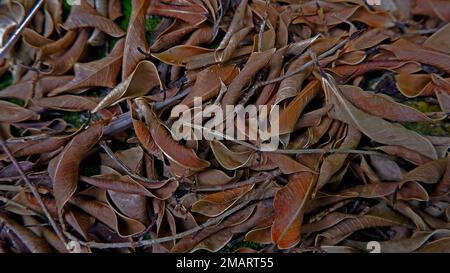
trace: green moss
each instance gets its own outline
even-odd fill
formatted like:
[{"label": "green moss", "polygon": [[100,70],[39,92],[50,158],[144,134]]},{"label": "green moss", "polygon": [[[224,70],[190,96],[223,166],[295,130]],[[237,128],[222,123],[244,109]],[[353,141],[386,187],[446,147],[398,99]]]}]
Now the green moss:
[{"label": "green moss", "polygon": [[405,123],[404,125],[405,127],[418,133],[423,135],[448,137],[450,134],[450,122],[446,121],[437,121],[435,122],[423,122]]},{"label": "green moss", "polygon": [[85,96],[92,97],[100,97],[102,96],[100,90],[98,89],[92,89],[87,92],[83,94],[87,95]]},{"label": "green moss", "polygon": [[111,52],[117,43],[120,39],[118,38],[112,37],[108,37],[107,39],[108,43],[107,44],[107,48],[108,52]]},{"label": "green moss", "polygon": [[11,85],[13,80],[12,77],[11,73],[6,73],[0,77],[0,91]]},{"label": "green moss", "polygon": [[62,2],[62,16],[64,20],[67,18],[70,13],[72,6],[68,3],[71,1],[65,0],[63,1]]},{"label": "green moss", "polygon": [[22,128],[14,126],[10,126],[11,134],[15,137],[21,137],[25,136],[25,130]]},{"label": "green moss", "polygon": [[409,100],[403,103],[414,108],[420,111],[425,113],[436,112],[440,112],[441,110],[439,106],[439,105],[434,104],[421,100],[415,99],[417,100]]},{"label": "green moss", "polygon": [[160,23],[161,22],[161,18],[159,17],[153,16],[147,19],[146,19],[145,23],[145,27],[147,32],[152,33]]},{"label": "green moss", "polygon": [[86,113],[84,112],[64,112],[64,113],[61,118],[69,124],[76,128],[80,128],[88,119],[88,117]]},{"label": "green moss", "polygon": [[91,176],[98,175],[101,173],[100,166],[97,164],[92,164],[92,162],[83,162],[80,167],[80,171],[81,175],[86,176]]},{"label": "green moss", "polygon": [[225,32],[219,31],[215,37],[214,40],[209,43],[206,47],[212,49],[217,49],[222,41],[225,35]]},{"label": "green moss", "polygon": [[89,57],[90,61],[98,60],[102,59],[106,57],[106,52],[104,47],[89,47]]},{"label": "green moss", "polygon": [[[422,135],[435,136],[450,136],[450,123],[448,119],[440,121],[420,122],[402,123],[406,128],[414,131]],[[419,98],[415,99],[409,99],[404,101],[405,97],[401,96],[399,92],[398,92],[390,96],[397,101],[414,108],[424,113],[428,113],[441,112],[440,106],[436,104],[428,102],[423,99]],[[375,91],[379,89],[379,85],[383,77],[368,80],[366,90],[371,91]],[[384,78],[387,79],[389,75],[385,73]]]},{"label": "green moss", "polygon": [[123,17],[119,19],[118,24],[122,29],[126,31],[127,30],[131,15],[132,9],[132,5],[131,0],[122,0],[121,3],[122,7]]},{"label": "green moss", "polygon": [[23,107],[25,105],[25,101],[24,101],[20,99],[12,98],[8,98],[10,99],[4,99],[7,101]]},{"label": "green moss", "polygon": [[376,91],[376,88],[378,84],[379,83],[381,78],[373,78],[375,79],[371,79],[367,81],[367,88],[364,89],[367,91]]},{"label": "green moss", "polygon": [[[421,122],[405,123],[404,126],[409,129],[419,133],[423,135],[438,136],[450,136],[450,122],[446,119],[441,121],[427,122]],[[435,104],[419,99],[412,99],[414,100],[409,100],[403,103],[414,108],[424,113],[440,112],[441,110],[439,105]]]},{"label": "green moss", "polygon": [[217,49],[219,47],[220,43],[220,41],[218,41],[214,40],[211,44],[208,45],[208,48],[213,49]]}]

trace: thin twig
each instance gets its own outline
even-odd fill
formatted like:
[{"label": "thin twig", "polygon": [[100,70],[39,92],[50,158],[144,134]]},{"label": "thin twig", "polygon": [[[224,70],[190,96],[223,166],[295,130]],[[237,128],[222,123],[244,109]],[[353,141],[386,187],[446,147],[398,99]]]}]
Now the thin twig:
[{"label": "thin twig", "polygon": [[34,6],[30,12],[20,24],[19,26],[8,41],[7,42],[1,49],[0,47],[0,59],[4,58],[11,48],[12,48],[19,38],[22,32],[25,28],[30,22],[37,13],[45,1],[43,0],[39,0]]},{"label": "thin twig", "polygon": [[9,204],[17,207],[36,215],[40,216],[37,212],[15,201],[2,196],[0,196],[0,202],[2,202],[6,204],[4,205],[9,205]]},{"label": "thin twig", "polygon": [[[105,135],[111,135],[119,131],[124,130],[130,128],[132,124],[131,115],[128,111],[120,116],[109,125],[105,129]],[[300,67],[296,70],[274,79],[260,82],[255,84],[252,89],[257,89],[266,85],[272,84],[293,76],[301,72],[305,69],[314,64],[313,59]],[[187,95],[191,90],[191,88],[187,88],[180,93],[162,102],[158,102],[154,104],[154,109],[158,111],[162,109],[166,106],[183,97]],[[345,46],[348,42],[358,36],[362,32],[359,32],[354,34],[350,37],[344,40],[338,44],[334,47],[318,56],[318,60],[321,60],[333,54],[338,50]]]},{"label": "thin twig", "polygon": [[332,153],[341,154],[352,154],[373,155],[389,157],[389,155],[374,151],[359,150],[353,149],[327,149],[323,148],[315,149],[278,149],[271,151],[266,151],[252,144],[248,143],[244,141],[234,139],[233,137],[210,129],[203,126],[187,123],[181,123],[184,125],[193,129],[201,130],[202,129],[207,131],[208,133],[220,138],[225,139],[253,150],[257,152],[275,153],[282,154],[328,154]]},{"label": "thin twig", "polygon": [[220,222],[231,215],[247,206],[251,202],[256,200],[249,199],[241,203],[227,211],[221,215],[217,217],[209,219],[208,221],[189,230],[170,236],[160,238],[144,240],[136,242],[109,243],[87,242],[81,241],[74,237],[68,234],[72,240],[76,241],[82,245],[87,247],[100,249],[121,248],[128,248],[141,247],[175,240],[184,238],[185,237],[196,233],[207,227],[214,225]]},{"label": "thin twig", "polygon": [[115,154],[110,148],[105,141],[100,141],[100,145],[102,148],[115,163],[128,175],[132,178],[139,181],[147,183],[158,183],[158,184],[167,182],[167,180],[156,180],[147,178],[140,175],[131,170],[122,160],[118,158]]},{"label": "thin twig", "polygon": [[[105,127],[103,134],[106,137],[111,136],[117,133],[132,128],[132,119],[131,112],[127,112],[122,114],[117,117],[110,123]],[[184,97],[189,94],[192,90],[192,88],[187,88],[178,94],[163,101],[154,103],[154,108],[157,112],[162,109],[166,106],[169,105],[175,101]]]},{"label": "thin twig", "polygon": [[423,35],[434,34],[436,32],[440,30],[440,28],[432,28],[434,29],[429,29],[413,30],[406,30],[406,34],[411,35],[418,35],[416,34]]},{"label": "thin twig", "polygon": [[192,90],[190,87],[183,90],[183,91],[163,101],[154,103],[154,107],[155,111],[158,111],[162,109],[166,106],[169,105],[175,101],[184,97],[189,94]]},{"label": "thin twig", "polygon": [[24,190],[25,188],[19,185],[20,186],[12,185],[0,185],[0,191],[13,192],[20,192]]},{"label": "thin twig", "polygon": [[353,149],[279,149],[281,150],[269,151],[270,153],[291,154],[319,154],[324,153],[328,154],[332,153],[339,154],[354,154],[371,155],[384,156],[388,156],[388,155],[374,151],[359,150]]},{"label": "thin twig", "polygon": [[47,139],[52,134],[45,133],[43,134],[27,136],[12,138],[6,140],[7,144],[20,143],[24,143],[27,141],[36,141],[44,139]]},{"label": "thin twig", "polygon": [[39,205],[42,209],[46,217],[59,239],[66,245],[66,240],[62,232],[59,227],[54,220],[51,215],[44,203],[36,187],[29,179],[9,149],[9,148],[1,136],[0,139],[0,145],[3,150],[6,154],[15,167],[26,184],[36,199]]},{"label": "thin twig", "polygon": [[[308,68],[314,64],[314,60],[312,60],[307,62],[303,65],[299,67],[299,68],[284,75],[273,79],[261,82],[258,83],[253,86],[252,89],[257,89],[266,85],[272,84],[284,80],[304,71],[304,70]],[[317,59],[320,60],[324,59],[332,55],[347,44],[349,41],[353,39],[353,37],[350,37],[342,41],[332,48],[325,52],[320,55]]]}]

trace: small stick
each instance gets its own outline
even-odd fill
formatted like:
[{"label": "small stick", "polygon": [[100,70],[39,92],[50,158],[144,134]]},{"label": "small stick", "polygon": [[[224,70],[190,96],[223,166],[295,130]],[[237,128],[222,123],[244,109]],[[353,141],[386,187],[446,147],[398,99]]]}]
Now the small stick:
[{"label": "small stick", "polygon": [[19,192],[25,189],[23,188],[25,187],[23,187],[19,185],[20,186],[10,185],[0,185],[0,191],[13,192]]},{"label": "small stick", "polygon": [[25,28],[30,22],[39,10],[44,3],[46,1],[42,0],[39,0],[35,5],[27,16],[21,23],[12,36],[7,42],[2,49],[1,47],[0,50],[0,59],[4,58],[11,48],[12,48],[19,38],[22,32]]},{"label": "small stick", "polygon": [[0,145],[3,150],[11,161],[30,190],[36,199],[39,205],[42,209],[47,219],[50,223],[56,234],[61,241],[66,245],[66,241],[64,236],[62,232],[52,217],[50,213],[44,203],[37,189],[34,184],[30,181],[28,177],[24,172],[20,165],[15,158],[9,149],[6,143],[0,135]]},{"label": "small stick", "polygon": [[[131,112],[127,112],[120,115],[109,124],[105,128],[103,134],[105,136],[111,136],[117,133],[128,129],[132,127],[132,121]],[[187,88],[180,93],[161,102],[156,102],[154,105],[154,109],[157,111],[162,109],[166,106],[169,105],[175,101],[182,98],[187,95],[192,91],[192,88]]]},{"label": "small stick", "polygon": [[8,205],[10,204],[14,206],[18,207],[31,213],[40,216],[42,216],[38,214],[38,213],[27,207],[15,201],[2,196],[0,196],[0,201],[4,203],[6,204],[4,205]]},{"label": "small stick", "polygon": [[[314,64],[315,62],[316,61],[312,60],[301,66],[297,69],[277,78],[274,78],[274,79],[261,82],[258,83],[253,86],[252,89],[255,89],[284,80],[293,76],[299,73],[300,73]],[[338,44],[324,53],[320,55],[317,59],[320,60],[330,56],[343,47],[353,38],[351,37],[342,41]]]},{"label": "small stick", "polygon": [[248,205],[252,200],[247,200],[232,208],[221,215],[217,217],[210,219],[202,224],[195,227],[189,230],[170,236],[160,238],[144,240],[136,242],[109,243],[87,242],[81,241],[74,237],[69,235],[72,240],[76,241],[82,245],[92,248],[102,249],[117,248],[126,248],[139,247],[171,241],[184,238],[185,237],[196,233],[207,227],[214,225],[220,222],[227,217],[242,209]]},{"label": "small stick", "polygon": [[118,158],[110,148],[105,141],[100,141],[100,145],[103,149],[118,166],[128,175],[134,179],[147,183],[164,183],[167,181],[165,180],[156,180],[143,177],[137,174],[130,169],[123,161]]},{"label": "small stick", "polygon": [[287,149],[283,150],[276,150],[272,152],[268,151],[272,153],[289,154],[317,154],[324,153],[349,154],[354,154],[371,155],[384,156],[388,156],[388,155],[374,151],[359,150],[353,149],[291,149]]}]

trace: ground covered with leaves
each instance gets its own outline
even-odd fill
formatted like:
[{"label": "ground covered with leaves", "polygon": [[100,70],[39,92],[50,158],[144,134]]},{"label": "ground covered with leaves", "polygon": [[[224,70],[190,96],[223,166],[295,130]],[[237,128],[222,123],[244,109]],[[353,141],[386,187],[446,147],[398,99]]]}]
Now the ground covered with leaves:
[{"label": "ground covered with leaves", "polygon": [[[29,24],[21,31],[15,44],[0,60],[0,252],[151,252],[156,253],[206,251],[218,252],[368,252],[376,241],[382,252],[450,252],[450,161],[448,155],[450,134],[450,0],[381,0],[381,6],[370,5],[364,0],[174,0],[93,0],[70,6],[66,1],[48,0],[32,15],[34,1],[2,0],[0,4],[0,44],[5,45],[22,21],[31,15]],[[262,141],[238,140],[176,140],[169,128],[179,119],[170,114],[178,104],[194,108],[194,99],[201,97],[204,105],[236,105],[279,106],[279,144],[273,152],[262,149]]]}]

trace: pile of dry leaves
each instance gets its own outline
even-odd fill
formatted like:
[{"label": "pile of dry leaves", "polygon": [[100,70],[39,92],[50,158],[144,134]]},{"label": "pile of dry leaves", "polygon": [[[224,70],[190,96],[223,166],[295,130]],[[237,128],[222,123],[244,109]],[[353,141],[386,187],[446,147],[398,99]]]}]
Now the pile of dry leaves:
[{"label": "pile of dry leaves", "polygon": [[[370,5],[364,0],[144,0],[93,0],[69,7],[65,1],[2,0],[0,6],[0,42],[3,46],[14,37],[15,43],[0,59],[0,121],[1,137],[0,160],[0,252],[67,252],[71,251],[172,252],[212,251],[245,252],[366,252],[368,241],[378,241],[382,252],[450,252],[450,161],[447,154],[450,144],[450,2],[446,0],[381,0],[381,6]],[[175,140],[170,129],[177,119],[170,114],[177,105],[194,106],[194,98],[202,97],[203,104],[280,106],[279,126],[280,142],[276,151],[263,151],[260,141],[214,140]],[[15,36],[19,23],[26,19],[30,22]],[[33,11],[34,2],[46,2]]]}]

